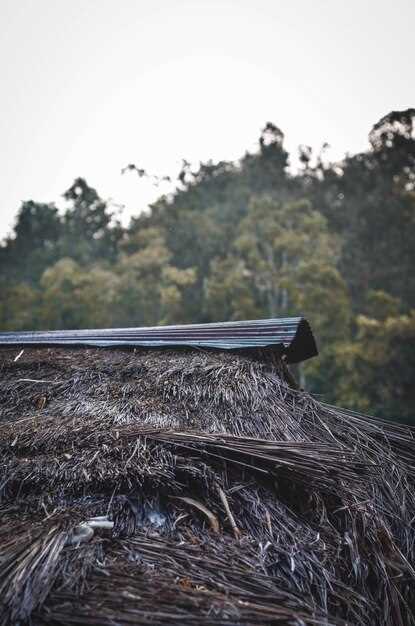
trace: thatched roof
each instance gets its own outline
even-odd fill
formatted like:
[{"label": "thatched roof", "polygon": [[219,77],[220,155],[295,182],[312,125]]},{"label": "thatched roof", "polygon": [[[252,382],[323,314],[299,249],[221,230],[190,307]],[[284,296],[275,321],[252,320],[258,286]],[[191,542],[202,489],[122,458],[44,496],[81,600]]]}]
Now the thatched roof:
[{"label": "thatched roof", "polygon": [[287,384],[284,364],[275,359],[261,362],[249,356],[208,351],[140,351],[61,348],[26,348],[15,361],[20,350],[10,347],[0,350],[0,444],[2,457],[0,518],[0,624],[64,625],[189,624],[339,624],[409,626],[415,598],[415,480],[414,431],[404,426],[368,418],[321,403]]}]

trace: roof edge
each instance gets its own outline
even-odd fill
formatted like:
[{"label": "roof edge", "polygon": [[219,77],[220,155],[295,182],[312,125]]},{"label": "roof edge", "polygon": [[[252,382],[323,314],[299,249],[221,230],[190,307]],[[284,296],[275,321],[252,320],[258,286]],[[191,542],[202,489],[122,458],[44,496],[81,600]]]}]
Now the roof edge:
[{"label": "roof edge", "polygon": [[298,325],[296,333],[293,340],[285,351],[286,359],[287,363],[292,364],[296,364],[314,357],[318,355],[318,349],[310,324],[305,318],[301,318]]}]

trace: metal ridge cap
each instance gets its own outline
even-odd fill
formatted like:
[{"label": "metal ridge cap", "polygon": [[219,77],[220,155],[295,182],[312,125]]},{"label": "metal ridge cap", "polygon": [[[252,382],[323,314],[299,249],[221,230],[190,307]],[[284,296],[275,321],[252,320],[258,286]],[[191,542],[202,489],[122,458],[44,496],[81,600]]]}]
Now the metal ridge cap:
[{"label": "metal ridge cap", "polygon": [[38,336],[42,335],[73,334],[78,334],[83,335],[95,333],[99,333],[112,334],[118,332],[159,332],[166,333],[180,331],[187,332],[185,331],[212,330],[219,330],[251,328],[275,326],[294,325],[298,325],[302,318],[300,317],[290,317],[288,318],[270,318],[255,320],[234,321],[220,322],[213,322],[201,324],[191,324],[175,325],[140,327],[111,328],[93,329],[53,330],[27,331],[8,331],[0,332],[0,338],[3,336],[20,335],[25,336],[34,335]]},{"label": "metal ridge cap", "polygon": [[266,348],[279,346],[285,351],[287,363],[296,363],[314,356],[318,354],[316,344],[309,324],[304,317],[292,317],[288,318],[272,318],[259,320],[166,326],[103,329],[89,329],[44,331],[0,332],[0,345],[37,345],[115,347],[152,347],[156,348],[169,347],[203,347],[229,350]]}]

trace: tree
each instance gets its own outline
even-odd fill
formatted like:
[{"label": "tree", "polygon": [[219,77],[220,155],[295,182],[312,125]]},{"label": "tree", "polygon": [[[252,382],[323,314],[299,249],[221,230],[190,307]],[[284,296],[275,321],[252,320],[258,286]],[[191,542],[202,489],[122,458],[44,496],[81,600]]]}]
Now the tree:
[{"label": "tree", "polygon": [[218,321],[253,319],[261,318],[262,312],[261,305],[255,300],[255,293],[252,288],[253,276],[243,259],[231,254],[223,258],[215,258],[211,263],[209,276],[205,279],[205,308],[211,320]]},{"label": "tree", "polygon": [[86,269],[82,267],[71,258],[63,258],[50,268],[45,271],[41,279],[42,295],[40,313],[41,326],[51,329],[69,329],[103,327],[111,326],[114,320],[114,302],[118,282],[115,274],[98,266]]},{"label": "tree", "polygon": [[383,291],[369,293],[368,311],[370,315],[358,315],[357,320],[357,333],[355,341],[342,346],[337,355],[341,372],[337,387],[337,399],[347,406],[387,418],[403,419],[414,424],[415,389],[413,383],[413,374],[415,370],[415,356],[413,348],[415,340],[415,310],[402,315],[400,302]]},{"label": "tree", "polygon": [[403,111],[392,111],[380,119],[373,127],[369,134],[369,140],[375,157],[382,165],[383,170],[388,170],[390,177],[397,177],[400,181],[402,186],[413,189],[415,184],[415,108],[411,108]]},{"label": "tree", "polygon": [[338,266],[351,292],[353,307],[356,313],[364,306],[365,296],[370,289],[381,289],[400,299],[407,310],[415,306],[415,276],[412,270],[415,263],[415,247],[413,243],[415,236],[415,163],[414,108],[406,111],[393,112],[383,117],[372,129],[369,135],[371,150],[348,157],[341,163],[326,167],[319,166],[314,172],[314,179],[308,170],[307,176],[309,196],[319,207],[328,220],[330,232],[341,234],[343,242]]},{"label": "tree", "polygon": [[[336,250],[334,242],[329,237],[326,221],[322,215],[311,207],[310,203],[304,200],[295,202],[280,203],[267,196],[252,199],[247,215],[242,221],[236,231],[236,236],[231,247],[231,253],[227,263],[215,262],[215,276],[218,281],[218,268],[222,267],[224,271],[238,265],[238,258],[243,264],[238,274],[244,277],[262,313],[270,317],[287,315],[300,303],[306,304],[312,301],[304,295],[310,293],[306,283],[315,276],[319,277],[323,272],[327,283],[329,274],[327,267],[331,268],[331,276],[336,278],[343,291],[344,287],[335,268]],[[207,292],[211,293],[215,286],[208,279]]]},{"label": "tree", "polygon": [[292,192],[292,182],[288,174],[288,154],[284,147],[284,134],[275,124],[268,122],[263,129],[259,138],[258,144],[259,149],[257,153],[251,154],[247,153],[241,161],[242,174],[247,180],[252,194],[269,193],[278,194],[281,200],[287,200],[287,193]]},{"label": "tree", "polygon": [[8,331],[31,330],[38,326],[40,293],[29,284],[22,282],[23,283],[5,284],[1,287],[0,310],[0,329]]},{"label": "tree", "polygon": [[[149,325],[184,322],[188,321],[183,304],[185,290],[192,286],[196,278],[196,274],[193,268],[180,269],[170,264],[171,254],[166,245],[164,233],[160,229],[154,228],[148,228],[137,231],[134,235],[133,241],[129,240],[128,247],[130,254],[124,256],[118,264],[116,269],[119,280],[117,292],[117,308],[120,324],[133,325]],[[135,251],[131,252],[134,245]]]},{"label": "tree", "polygon": [[63,195],[70,204],[63,217],[64,230],[61,242],[61,256],[73,258],[84,266],[102,259],[111,263],[115,261],[117,256],[117,246],[122,234],[122,229],[118,223],[113,223],[114,215],[109,211],[107,203],[102,200],[94,188],[90,187],[84,179],[78,177],[69,189]]},{"label": "tree", "polygon": [[[334,377],[334,363],[328,357],[332,344],[350,335],[350,304],[345,284],[336,267],[336,243],[329,235],[326,219],[305,200],[286,203],[280,203],[267,196],[253,199],[246,217],[240,224],[229,255],[223,259],[216,259],[211,266],[211,272],[206,282],[207,306],[212,313],[220,309],[223,319],[247,319],[254,317],[283,317],[302,313],[310,319],[320,344],[320,363],[325,360],[326,369],[317,370],[312,364],[307,369],[313,390],[327,392],[327,380],[331,381]],[[327,369],[328,379],[323,376]]]},{"label": "tree", "polygon": [[8,281],[14,283],[22,281],[35,286],[46,267],[56,261],[59,256],[59,242],[62,231],[62,225],[56,206],[52,204],[37,203],[32,201],[23,202],[18,212],[15,225],[12,234],[0,248],[0,275],[6,276]]}]

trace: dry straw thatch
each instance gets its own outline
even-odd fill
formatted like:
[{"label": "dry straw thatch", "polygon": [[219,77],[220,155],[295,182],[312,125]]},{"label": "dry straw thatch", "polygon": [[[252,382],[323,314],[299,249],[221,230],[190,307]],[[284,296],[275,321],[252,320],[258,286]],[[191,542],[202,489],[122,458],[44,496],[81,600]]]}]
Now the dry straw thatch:
[{"label": "dry straw thatch", "polygon": [[41,625],[213,624],[367,625],[410,626],[415,599],[415,480],[414,431],[407,427],[368,418],[318,402],[307,393],[293,389],[286,381],[283,365],[276,360],[260,361],[246,355],[196,351],[135,351],[86,349],[29,348],[16,361],[17,349],[0,350],[0,442],[2,459],[0,517],[0,624]]}]

